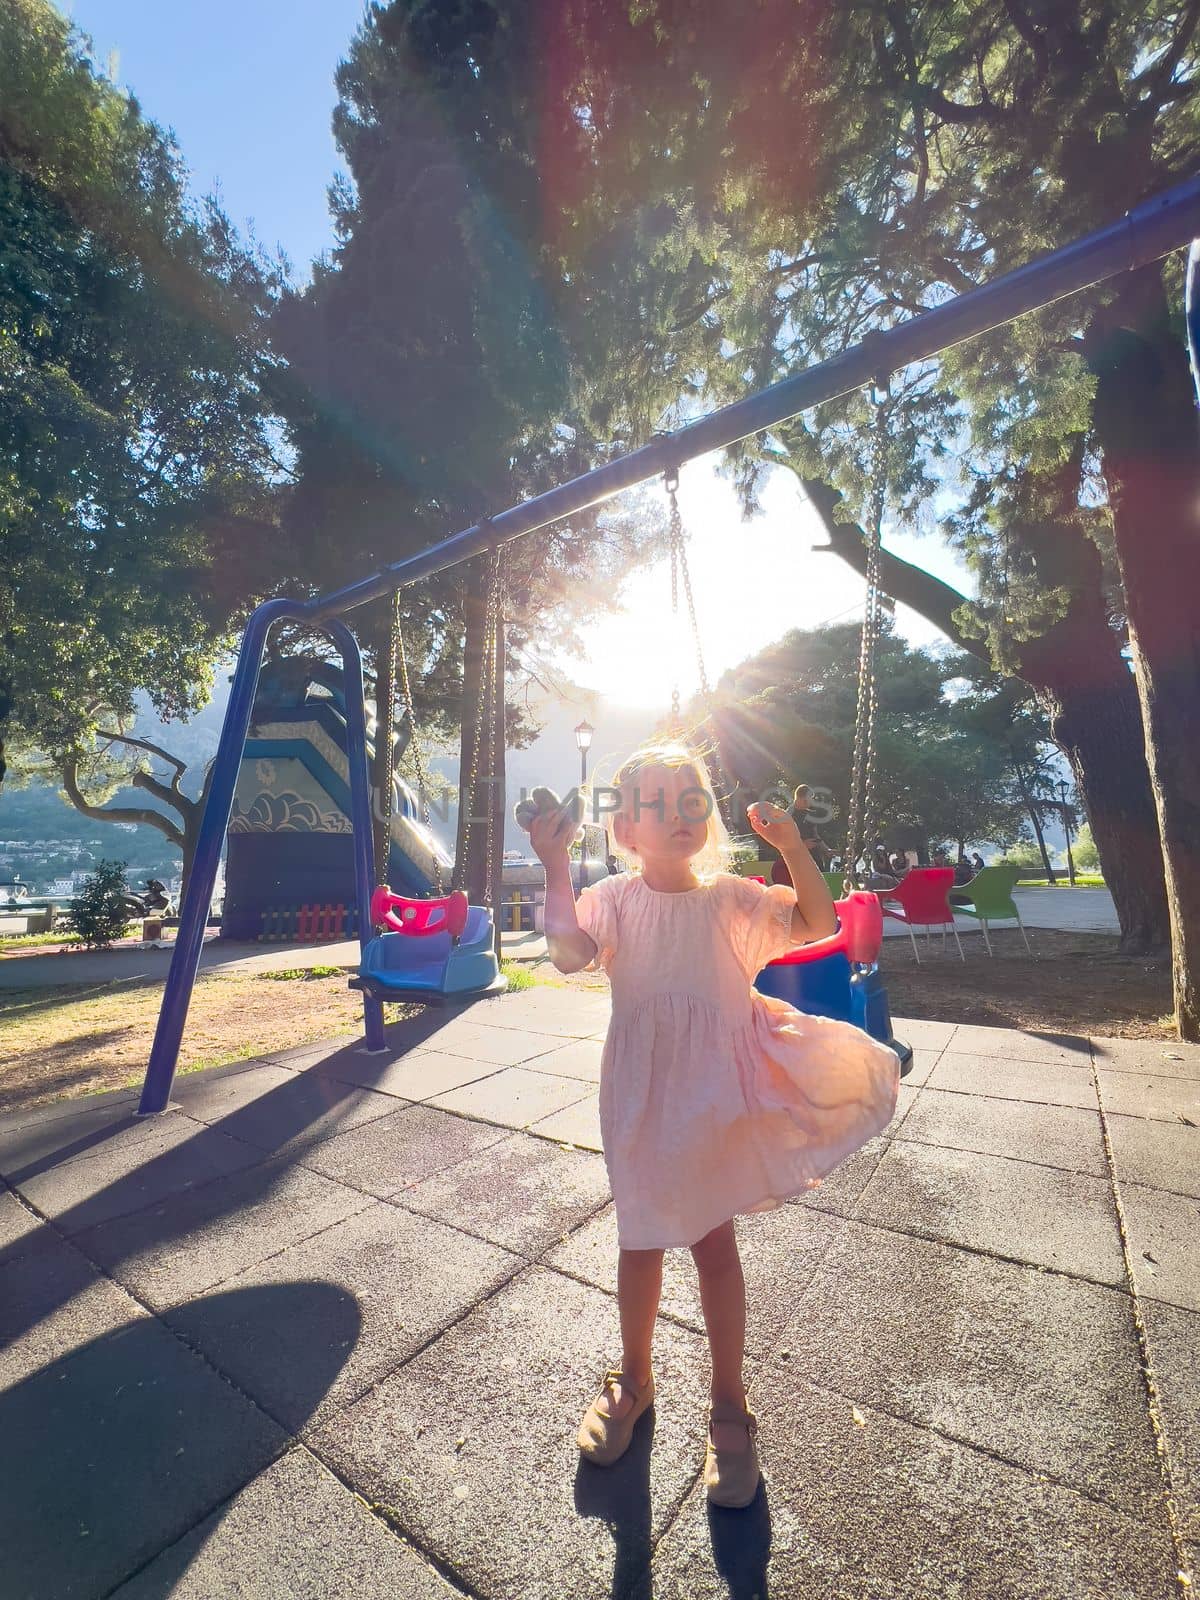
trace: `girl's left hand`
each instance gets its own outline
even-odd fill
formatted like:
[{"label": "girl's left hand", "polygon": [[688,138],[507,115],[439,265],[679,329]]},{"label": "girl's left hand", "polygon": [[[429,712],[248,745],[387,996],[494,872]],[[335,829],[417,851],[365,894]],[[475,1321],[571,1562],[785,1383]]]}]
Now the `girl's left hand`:
[{"label": "girl's left hand", "polygon": [[790,813],[777,807],[766,801],[758,801],[748,808],[747,817],[754,831],[768,843],[781,852],[802,847],[803,842],[798,828]]}]

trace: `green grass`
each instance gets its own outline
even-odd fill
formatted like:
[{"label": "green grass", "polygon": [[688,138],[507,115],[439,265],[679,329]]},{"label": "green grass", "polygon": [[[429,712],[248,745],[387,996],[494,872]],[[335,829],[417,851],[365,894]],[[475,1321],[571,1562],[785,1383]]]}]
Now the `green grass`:
[{"label": "green grass", "polygon": [[260,973],[256,976],[262,979],[277,981],[302,980],[346,976],[346,970],[339,966],[327,965],[317,965],[309,968],[294,968]]},{"label": "green grass", "polygon": [[[1044,877],[1023,878],[1016,883],[1019,888],[1068,888],[1072,887],[1065,875],[1056,877],[1056,882],[1051,886]],[[1077,873],[1075,887],[1086,888],[1103,888],[1107,887],[1103,878],[1097,875],[1083,874]]]},{"label": "green grass", "polygon": [[523,964],[507,961],[501,963],[501,972],[507,978],[509,991],[524,990],[538,985],[539,981]]},{"label": "green grass", "polygon": [[41,933],[9,936],[0,936],[0,951],[28,949],[51,945],[70,944],[78,941],[78,935],[66,933]]}]

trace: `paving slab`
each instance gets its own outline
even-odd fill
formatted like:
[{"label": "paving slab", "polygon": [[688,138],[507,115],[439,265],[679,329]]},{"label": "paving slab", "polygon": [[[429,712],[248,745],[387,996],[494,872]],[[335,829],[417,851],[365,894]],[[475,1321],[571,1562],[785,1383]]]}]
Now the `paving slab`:
[{"label": "paving slab", "polygon": [[1134,1280],[1138,1294],[1200,1312],[1200,1200],[1130,1183],[1121,1183],[1120,1194]]},{"label": "paving slab", "polygon": [[1097,1073],[1101,1102],[1106,1112],[1163,1121],[1200,1129],[1200,1081],[1127,1071],[1115,1072],[1100,1068]]},{"label": "paving slab", "polygon": [[420,1555],[396,1536],[301,1446],[281,1458],[115,1593],[112,1600],[214,1600],[300,1600],[454,1600],[459,1594]]},{"label": "paving slab", "polygon": [[1091,1042],[1096,1067],[1114,1071],[1127,1071],[1195,1080],[1200,1079],[1200,1045],[1182,1043],[1174,1040],[1106,1038],[1094,1037]]},{"label": "paving slab", "polygon": [[81,1095],[65,1096],[38,1106],[0,1111],[0,1133],[7,1132],[64,1117],[76,1116],[81,1112],[102,1110],[114,1105],[136,1108],[141,1093],[140,1088],[127,1088]]},{"label": "paving slab", "polygon": [[426,1105],[405,1105],[388,1115],[323,1142],[302,1154],[303,1164],[312,1170],[379,1198],[388,1198],[410,1183],[451,1166],[503,1141],[505,1129],[451,1114]]},{"label": "paving slab", "polygon": [[478,1023],[454,1018],[427,1035],[422,1046],[441,1054],[465,1056],[476,1062],[487,1062],[502,1066],[515,1065],[543,1055],[561,1045],[561,1036],[548,1032],[534,1032],[523,1028],[484,1026]]},{"label": "paving slab", "polygon": [[8,1473],[0,1500],[0,1594],[43,1599],[99,1600],[127,1575],[185,1533],[264,1466],[286,1445],[286,1435],[152,1318],[144,1317],[107,1332],[0,1394],[0,1438],[26,1441],[18,1471]]},{"label": "paving slab", "polygon": [[242,1172],[168,1198],[133,1215],[111,1220],[74,1236],[80,1249],[153,1309],[160,1310],[192,1298],[373,1203],[368,1195],[291,1164],[288,1158],[276,1158]]},{"label": "paving slab", "polygon": [[949,1046],[957,1030],[957,1024],[930,1020],[893,1017],[893,1028],[897,1037],[917,1049],[943,1050]]},{"label": "paving slab", "polygon": [[1012,1100],[1095,1109],[1099,1104],[1091,1069],[1081,1066],[996,1059],[986,1056],[960,1054],[948,1050],[940,1058],[927,1079],[927,1087]]},{"label": "paving slab", "polygon": [[1157,1447],[1146,1404],[1132,1301],[1122,1292],[956,1248],[850,1222],[832,1241],[779,1340],[772,1361],[784,1358],[815,1383],[927,1426],[1147,1520],[1165,1518]]},{"label": "paving slab", "polygon": [[598,1093],[593,1093],[559,1111],[530,1124],[527,1131],[533,1135],[599,1153],[603,1151],[603,1141],[600,1123]]},{"label": "paving slab", "polygon": [[1184,1537],[1200,1543],[1200,1314],[1146,1299],[1141,1305],[1151,1366],[1158,1398],[1174,1492]]},{"label": "paving slab", "polygon": [[211,1125],[257,1101],[270,1092],[295,1082],[295,1073],[271,1062],[247,1061],[233,1064],[231,1068],[218,1068],[178,1076],[172,1088],[171,1102],[191,1118]]},{"label": "paving slab", "polygon": [[997,1060],[1019,1060],[1091,1067],[1091,1048],[1089,1039],[1079,1036],[1046,1032],[1029,1032],[1022,1030],[975,1025],[958,1024],[951,1047],[956,1054],[982,1054]]},{"label": "paving slab", "polygon": [[[754,1360],[762,1359],[783,1332],[817,1266],[843,1226],[840,1218],[787,1205],[774,1211],[737,1217],[736,1228],[747,1293],[747,1352]],[[543,1257],[543,1262],[616,1296],[618,1250],[615,1210],[610,1206]],[[668,1249],[664,1255],[662,1309],[698,1331],[705,1329],[696,1269],[688,1249]]]},{"label": "paving slab", "polygon": [[429,1103],[445,1110],[512,1128],[524,1128],[589,1096],[591,1086],[576,1078],[559,1077],[518,1067],[510,1067],[495,1075],[433,1097]]},{"label": "paving slab", "polygon": [[32,1176],[13,1183],[23,1196],[63,1231],[71,1234],[149,1206],[167,1197],[257,1164],[263,1158],[255,1148],[175,1112],[114,1131],[93,1153],[53,1165],[43,1164]]},{"label": "paving slab", "polygon": [[[164,1313],[166,1321],[275,1418],[294,1433],[342,1408],[419,1349],[443,1328],[525,1265],[521,1258],[438,1222],[378,1202],[308,1240],[288,1248],[228,1281],[225,1295],[182,1304]],[[236,1290],[291,1289],[295,1302],[286,1319],[263,1319],[255,1295],[238,1297]],[[314,1372],[327,1380],[321,1389]]]},{"label": "paving slab", "polygon": [[43,1238],[52,1232],[11,1193],[0,1191],[0,1265],[26,1253],[38,1246]]},{"label": "paving slab", "polygon": [[143,1141],[151,1146],[169,1123],[183,1124],[185,1137],[198,1131],[197,1123],[172,1111],[159,1118],[137,1119],[131,1102],[111,1102],[94,1109],[83,1100],[71,1116],[17,1121],[14,1125],[0,1120],[0,1175],[16,1188],[21,1180],[73,1160],[100,1154],[110,1141],[118,1140],[126,1150]]},{"label": "paving slab", "polygon": [[914,1047],[911,1067],[902,1080],[903,1085],[915,1088],[923,1086],[928,1080],[930,1074],[943,1052],[941,1048]]},{"label": "paving slab", "polygon": [[102,1276],[79,1250],[48,1229],[38,1250],[0,1266],[0,1389],[6,1389],[101,1335],[147,1315],[142,1307],[113,1282]]},{"label": "paving slab", "polygon": [[1167,1600],[1175,1594],[1175,1554],[1168,1533],[985,1454],[813,1385],[785,1363],[770,1362],[751,1390],[767,1487],[747,1511],[706,1511],[702,1492],[694,1493],[654,1554],[654,1600],[722,1600],[770,1594],[784,1600],[1032,1600]]},{"label": "paving slab", "polygon": [[653,1540],[659,1536],[702,1467],[706,1361],[700,1336],[670,1323],[661,1324],[655,1348],[658,1403],[639,1421],[630,1450],[614,1467],[600,1469],[580,1460],[575,1442],[577,1425],[620,1347],[615,1301],[598,1291],[533,1266],[316,1435],[312,1447],[356,1490],[404,1530],[413,1530],[436,1560],[447,1563],[467,1592],[498,1600],[600,1600],[643,1591]]},{"label": "paving slab", "polygon": [[871,1139],[824,1178],[819,1186],[793,1198],[789,1203],[843,1217],[852,1216],[863,1190],[878,1166],[891,1139],[890,1131]]},{"label": "paving slab", "polygon": [[363,1053],[356,1056],[345,1055],[332,1062],[319,1064],[311,1070],[412,1102],[420,1102],[440,1093],[497,1073],[504,1069],[496,1064],[419,1048],[407,1052],[393,1060]]},{"label": "paving slab", "polygon": [[1107,1178],[1108,1168],[1099,1113],[1095,1110],[1035,1103],[941,1090],[930,1084],[904,1120],[902,1138],[914,1142],[1021,1159]]},{"label": "paving slab", "polygon": [[540,1034],[554,1034],[562,1038],[585,1037],[606,1030],[611,1013],[611,997],[607,989],[590,991],[538,984],[532,988],[504,995],[471,1017],[482,1025],[498,1028],[516,1028]]},{"label": "paving slab", "polygon": [[403,1188],[392,1197],[392,1203],[461,1228],[532,1260],[600,1209],[609,1199],[608,1176],[602,1159],[591,1152],[568,1151],[524,1133],[515,1133],[475,1156]]},{"label": "paving slab", "polygon": [[963,1246],[1123,1288],[1126,1282],[1124,1258],[1110,1185],[1105,1180],[1011,1159],[916,1144],[900,1138],[892,1141],[862,1193],[853,1214],[859,1220]]},{"label": "paving slab", "polygon": [[[219,1121],[219,1130],[266,1154],[302,1156],[314,1147],[350,1129],[359,1127],[397,1111],[397,1098],[345,1083],[316,1071],[283,1072],[283,1081],[259,1094],[248,1095],[244,1104],[233,1106]],[[271,1065],[266,1071],[276,1073],[282,1069]]]},{"label": "paving slab", "polygon": [[599,1039],[580,1039],[568,1042],[530,1062],[530,1069],[552,1074],[585,1080],[596,1084],[600,1082],[603,1045]]},{"label": "paving slab", "polygon": [[1117,1179],[1200,1198],[1200,1128],[1114,1114],[1105,1119]]}]

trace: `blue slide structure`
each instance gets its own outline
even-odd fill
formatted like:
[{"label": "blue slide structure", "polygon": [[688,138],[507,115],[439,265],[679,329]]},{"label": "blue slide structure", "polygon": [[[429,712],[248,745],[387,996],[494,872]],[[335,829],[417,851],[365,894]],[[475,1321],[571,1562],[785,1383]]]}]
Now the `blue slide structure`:
[{"label": "blue slide structure", "polygon": [[[287,662],[265,665],[237,780],[228,834],[222,937],[241,940],[256,939],[264,929],[264,915],[305,906],[356,905],[345,709],[340,670],[328,662]],[[436,837],[421,823],[416,799],[409,787],[397,778],[393,800],[387,881],[397,893],[421,899],[437,894],[435,862],[448,883],[452,860]],[[368,715],[368,749],[375,733]]]}]

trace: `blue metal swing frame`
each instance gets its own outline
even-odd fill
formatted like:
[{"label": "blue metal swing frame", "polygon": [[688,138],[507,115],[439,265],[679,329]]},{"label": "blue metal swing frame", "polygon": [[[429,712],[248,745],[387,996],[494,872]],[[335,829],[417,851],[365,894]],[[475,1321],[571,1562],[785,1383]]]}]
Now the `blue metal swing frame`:
[{"label": "blue metal swing frame", "polygon": [[[356,899],[361,943],[370,940],[369,905],[374,876],[361,655],[342,614],[680,467],[683,462],[725,447],[963,341],[1105,279],[1158,259],[1200,235],[1200,178],[1196,176],[1141,205],[1112,224],[884,332],[878,332],[829,361],[814,366],[551,490],[472,526],[365,579],[308,602],[275,599],[257,607],[247,623],[221,737],[138,1113],[161,1113],[168,1104],[267,637],[275,623],[287,620],[323,627],[340,652],[344,664]],[[382,1005],[375,995],[364,991],[364,1032],[368,1050],[384,1050]],[[1188,323],[1194,353],[1200,341],[1200,258],[1193,252],[1188,293]],[[1200,387],[1200,355],[1193,356]]]}]

